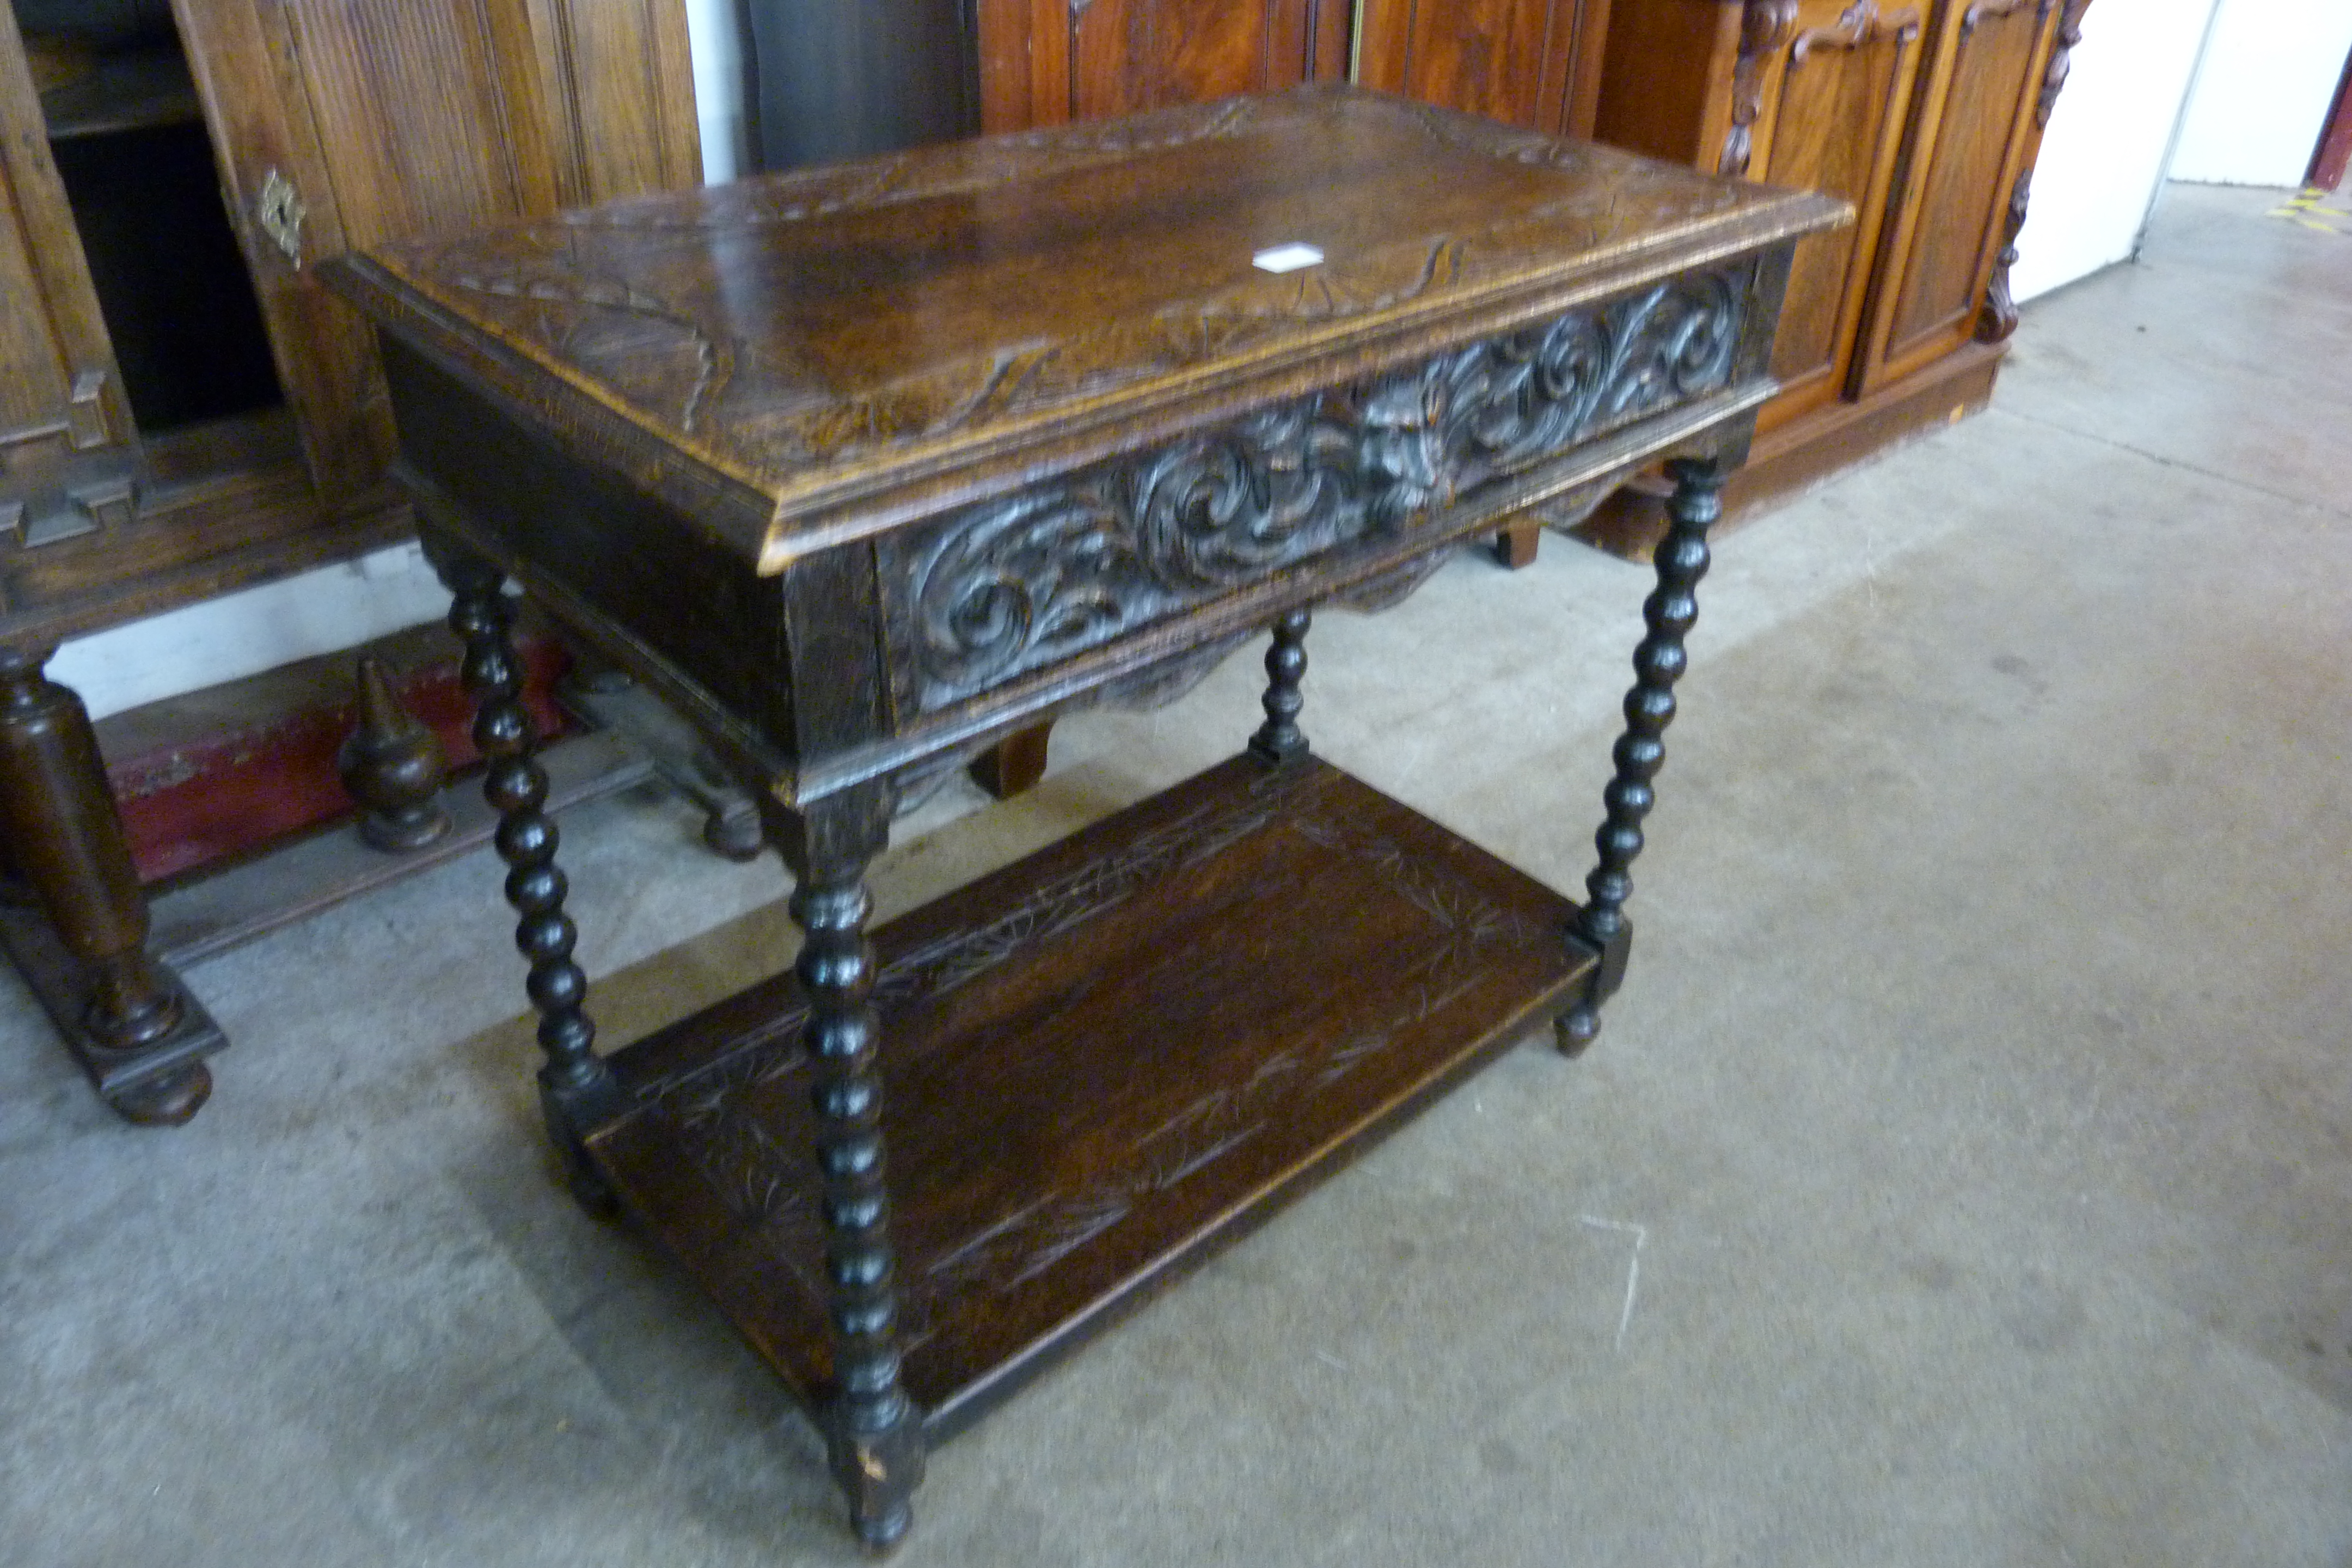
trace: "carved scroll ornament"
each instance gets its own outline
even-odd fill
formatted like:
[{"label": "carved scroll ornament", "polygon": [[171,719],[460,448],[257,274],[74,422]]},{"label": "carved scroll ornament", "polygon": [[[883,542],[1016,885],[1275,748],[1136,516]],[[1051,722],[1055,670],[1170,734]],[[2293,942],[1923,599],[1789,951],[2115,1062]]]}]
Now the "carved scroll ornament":
[{"label": "carved scroll ornament", "polygon": [[888,547],[906,552],[891,578],[908,584],[898,634],[912,644],[912,698],[924,710],[940,707],[1337,547],[1408,535],[1449,503],[1633,419],[1720,389],[1729,382],[1750,275],[1744,265],[1655,287],[1339,391],[1281,403],[1157,450],[1098,465],[1064,480],[961,511]]},{"label": "carved scroll ornament", "polygon": [[1753,127],[1760,116],[1767,65],[1779,46],[1790,36],[1799,16],[1798,0],[1748,0],[1743,13],[1741,42],[1734,75],[1732,121],[1718,164],[1718,174],[1731,177],[1746,176],[1753,158]]}]

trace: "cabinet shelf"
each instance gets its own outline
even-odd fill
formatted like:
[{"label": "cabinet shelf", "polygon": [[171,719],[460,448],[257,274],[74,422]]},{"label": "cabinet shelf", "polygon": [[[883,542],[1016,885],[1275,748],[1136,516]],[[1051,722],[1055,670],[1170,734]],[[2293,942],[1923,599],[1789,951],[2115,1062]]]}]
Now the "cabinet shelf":
[{"label": "cabinet shelf", "polygon": [[[953,1433],[1162,1287],[1249,1230],[1570,999],[1594,960],[1569,938],[1573,903],[1348,774],[1310,757],[1275,766],[1244,755],[885,926],[875,933],[907,1386],[938,1437]],[[592,1158],[623,1198],[800,1395],[815,1405],[827,1393],[824,1257],[798,985],[787,973],[617,1052],[611,1061],[631,1104],[587,1138]]]},{"label": "cabinet shelf", "polygon": [[124,132],[196,123],[202,119],[202,108],[185,61],[175,50],[144,50],[100,57],[89,72],[39,95],[48,139],[54,142]]}]

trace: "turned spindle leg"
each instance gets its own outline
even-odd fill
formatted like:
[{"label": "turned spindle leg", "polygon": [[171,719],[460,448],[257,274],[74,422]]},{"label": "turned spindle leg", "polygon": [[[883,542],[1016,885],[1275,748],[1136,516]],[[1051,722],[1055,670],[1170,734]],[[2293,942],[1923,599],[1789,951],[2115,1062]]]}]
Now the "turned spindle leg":
[{"label": "turned spindle leg", "polygon": [[[109,1106],[134,1123],[173,1125],[188,1121],[208,1098],[212,1079],[199,1055],[225,1043],[172,974],[148,954],[149,915],[86,709],[73,690],[48,679],[43,670],[52,649],[0,649],[0,833],[9,844],[8,861],[32,888],[69,961],[59,979],[74,992],[62,1005],[44,995]],[[45,976],[27,974],[43,990]]]},{"label": "turned spindle leg", "polygon": [[867,1548],[879,1551],[898,1543],[912,1523],[911,1497],[923,1474],[926,1452],[920,1415],[901,1386],[897,1332],[896,1275],[881,1120],[883,1084],[878,1064],[879,1024],[871,1000],[875,963],[864,930],[871,903],[864,880],[866,866],[886,844],[894,795],[886,785],[861,785],[796,812],[774,808],[768,831],[796,879],[789,908],[804,938],[795,968],[810,1008],[802,1041],[810,1061],[827,1256],[835,1384],[825,1426],[832,1469],[846,1498],[854,1528]]},{"label": "turned spindle leg", "polygon": [[1303,607],[1286,612],[1274,625],[1272,641],[1264,662],[1269,679],[1262,702],[1267,718],[1250,741],[1250,750],[1269,762],[1280,763],[1307,752],[1308,742],[1296,720],[1305,705],[1301,688],[1307,663],[1304,642],[1312,622],[1309,609]]},{"label": "turned spindle leg", "polygon": [[1589,893],[1575,935],[1601,953],[1601,963],[1583,996],[1556,1024],[1559,1049],[1572,1057],[1590,1045],[1600,1030],[1599,1007],[1622,980],[1630,942],[1630,927],[1622,910],[1632,891],[1630,867],[1644,844],[1640,824],[1654,804],[1653,782],[1664,759],[1664,733],[1676,711],[1673,688],[1686,666],[1684,640],[1697,618],[1696,589],[1710,561],[1705,534],[1719,515],[1723,470],[1714,460],[1682,459],[1666,466],[1676,488],[1667,504],[1669,532],[1654,552],[1658,585],[1643,605],[1647,634],[1633,656],[1636,681],[1622,704],[1627,727],[1613,749],[1614,776],[1603,794],[1607,817],[1595,837],[1599,862],[1585,882]]},{"label": "turned spindle leg", "polygon": [[509,868],[504,893],[519,916],[515,943],[529,963],[528,993],[541,1016],[536,1036],[545,1058],[538,1075],[543,1115],[578,1199],[593,1210],[609,1206],[612,1198],[585,1156],[581,1134],[614,1110],[618,1093],[608,1068],[593,1049],[594,1026],[584,1010],[587,979],[572,956],[577,930],[562,910],[569,884],[555,862],[559,831],[544,809],[549,780],[533,758],[536,726],[521,697],[522,667],[512,639],[513,607],[503,592],[503,574],[488,562],[457,550],[436,547],[433,563],[454,596],[448,624],[465,643],[462,680],[478,705],[472,737],[487,763],[482,794],[501,819],[493,842]]}]

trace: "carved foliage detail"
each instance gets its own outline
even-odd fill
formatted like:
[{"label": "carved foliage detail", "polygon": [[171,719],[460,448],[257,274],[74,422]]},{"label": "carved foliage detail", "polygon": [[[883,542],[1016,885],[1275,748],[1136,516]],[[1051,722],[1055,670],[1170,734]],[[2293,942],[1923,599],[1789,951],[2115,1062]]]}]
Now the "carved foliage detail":
[{"label": "carved foliage detail", "polygon": [[2044,74],[2035,110],[2036,125],[2045,130],[2070,72],[2071,52],[2081,42],[2083,19],[2092,0],[2066,0]]},{"label": "carved foliage detail", "polygon": [[1790,37],[1798,18],[1798,0],[1748,0],[1743,15],[1740,49],[1734,75],[1732,121],[1717,171],[1727,177],[1747,175],[1753,158],[1753,127],[1760,116],[1767,65],[1777,47]]},{"label": "carved foliage detail", "polygon": [[916,702],[932,709],[1105,642],[1129,629],[1341,545],[1409,536],[1439,509],[1622,423],[1726,386],[1739,335],[1748,274],[1738,268],[1666,284],[1328,394],[1283,403],[1140,456],[1099,464],[1064,481],[959,511],[904,545],[902,633],[912,643]]}]

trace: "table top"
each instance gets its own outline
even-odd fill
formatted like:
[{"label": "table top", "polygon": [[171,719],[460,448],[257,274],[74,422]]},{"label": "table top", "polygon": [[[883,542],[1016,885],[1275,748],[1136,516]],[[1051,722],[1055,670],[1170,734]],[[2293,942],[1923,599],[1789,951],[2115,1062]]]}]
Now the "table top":
[{"label": "table top", "polygon": [[690,489],[705,526],[761,572],[1199,422],[1296,393],[1337,360],[1370,374],[1425,353],[1438,338],[1507,330],[1604,291],[1835,223],[1842,203],[1711,177],[1589,143],[1558,141],[1354,88],[1318,86],[1126,120],[962,142],[380,248],[331,264],[333,285],[415,347],[520,405],[585,457],[675,495]]}]

